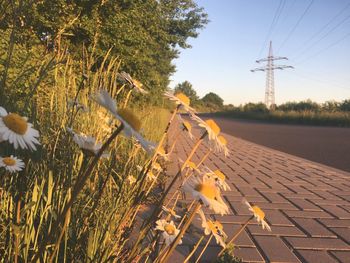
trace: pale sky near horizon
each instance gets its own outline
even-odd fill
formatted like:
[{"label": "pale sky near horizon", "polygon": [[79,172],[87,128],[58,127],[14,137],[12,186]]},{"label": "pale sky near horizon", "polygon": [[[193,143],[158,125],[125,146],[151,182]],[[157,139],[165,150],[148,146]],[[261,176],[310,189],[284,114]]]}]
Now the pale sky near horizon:
[{"label": "pale sky near horizon", "polygon": [[[201,0],[197,0],[198,5],[203,7],[208,14],[210,21],[205,28],[201,30],[198,38],[190,40],[191,49],[182,50],[179,58],[174,61],[177,71],[171,78],[170,88],[185,80],[190,81],[200,97],[211,91],[221,96],[227,104],[231,103],[235,105],[251,102],[259,102],[264,100],[265,84],[265,72],[249,72],[253,68],[261,66],[254,61],[266,57],[268,52],[268,41],[272,41],[274,56],[287,56],[289,60],[275,61],[276,64],[292,65],[296,69],[275,70],[275,85],[276,103],[280,104],[289,101],[297,101],[309,99],[318,102],[333,100],[339,101],[350,98],[350,0]],[[275,16],[275,23],[272,22]]]}]

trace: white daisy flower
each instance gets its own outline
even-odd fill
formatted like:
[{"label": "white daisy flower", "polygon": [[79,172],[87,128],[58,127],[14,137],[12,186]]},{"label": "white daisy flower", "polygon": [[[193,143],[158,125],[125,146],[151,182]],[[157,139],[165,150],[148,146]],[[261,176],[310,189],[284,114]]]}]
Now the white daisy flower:
[{"label": "white daisy flower", "polygon": [[188,106],[190,105],[190,99],[184,94],[180,92],[180,93],[173,94],[169,92],[166,91],[164,94],[164,96],[173,101],[179,106],[180,106],[180,108],[185,110],[185,111],[190,113],[193,114],[195,113],[195,111],[192,107]]},{"label": "white daisy flower", "polygon": [[223,191],[231,190],[230,186],[227,184],[226,180],[226,176],[219,170],[212,171],[212,170],[205,166],[204,165],[203,172],[206,176],[210,178],[211,177],[215,180],[216,184],[220,189],[225,190]]},{"label": "white daisy flower", "polygon": [[152,143],[145,140],[139,132],[141,128],[141,122],[137,116],[130,110],[126,109],[117,110],[116,104],[107,91],[101,90],[93,99],[100,105],[105,108],[117,119],[124,125],[123,132],[127,137],[134,137],[150,155],[151,152]]},{"label": "white daisy flower", "polygon": [[243,203],[247,205],[249,210],[250,211],[252,212],[254,216],[258,223],[261,223],[263,229],[265,229],[265,228],[269,231],[271,231],[271,229],[267,222],[265,220],[265,214],[257,205],[251,206],[247,200],[243,200]]},{"label": "white daisy flower", "polygon": [[195,115],[192,115],[191,118],[197,123],[200,128],[204,129],[206,134],[208,135],[207,137],[209,141],[209,142],[216,152],[224,152],[225,155],[228,154],[228,150],[225,144],[223,143],[227,140],[224,141],[225,137],[220,137],[220,140],[219,138],[220,128],[213,119],[209,119],[205,121]]},{"label": "white daisy flower", "polygon": [[[67,128],[67,131],[73,135],[73,141],[78,145],[80,149],[82,149],[85,154],[95,156],[100,150],[102,146],[102,143],[98,142],[96,142],[96,140],[94,137],[85,135],[86,134],[78,134],[74,132],[71,128]],[[109,154],[107,153],[103,153],[101,157],[104,158],[110,157],[109,156]]]},{"label": "white daisy flower", "polygon": [[220,194],[220,191],[215,184],[214,180],[203,177],[202,180],[196,177],[191,177],[187,179],[183,186],[184,191],[191,193],[194,198],[201,201],[206,206],[211,209],[216,213],[221,215],[228,214],[229,210],[228,206],[224,202]]},{"label": "white daisy flower", "polygon": [[169,214],[170,215],[177,219],[179,219],[182,217],[178,215],[177,215],[175,211],[172,209],[167,208],[164,206],[162,206],[162,210]]},{"label": "white daisy flower", "polygon": [[124,83],[128,83],[133,89],[135,91],[142,94],[148,94],[148,91],[147,91],[142,88],[143,84],[139,81],[135,79],[134,79],[127,73],[123,71],[123,72],[117,74],[119,80],[120,80]]},{"label": "white daisy flower", "polygon": [[20,159],[12,155],[9,157],[0,157],[0,167],[3,167],[8,171],[12,173],[18,172],[22,170],[25,166],[24,162]]},{"label": "white daisy flower", "polygon": [[[166,220],[162,219],[156,221],[156,226],[155,230],[158,230],[162,231],[162,235],[165,241],[166,246],[169,246],[176,238],[180,231],[177,229],[173,221],[167,222]],[[182,242],[181,238],[180,241],[178,244],[181,244]]]},{"label": "white daisy flower", "polygon": [[21,116],[15,113],[9,113],[2,107],[0,107],[0,138],[5,141],[9,141],[12,145],[13,143],[15,150],[19,147],[23,149],[36,150],[36,145],[40,145],[40,142],[38,141],[39,133],[36,129],[32,128],[32,124],[27,122],[27,118]]},{"label": "white daisy flower", "polygon": [[223,228],[222,224],[218,221],[216,221],[208,220],[204,225],[204,231],[205,235],[208,235],[213,234],[216,240],[216,243],[223,247],[224,248],[226,247],[225,240],[227,239],[227,235],[226,234],[223,230]]},{"label": "white daisy flower", "polygon": [[217,138],[219,139],[216,141],[209,141],[209,146],[214,152],[218,153],[223,152],[226,158],[229,154],[229,151],[227,147],[227,141],[225,137],[221,135],[220,134]]}]

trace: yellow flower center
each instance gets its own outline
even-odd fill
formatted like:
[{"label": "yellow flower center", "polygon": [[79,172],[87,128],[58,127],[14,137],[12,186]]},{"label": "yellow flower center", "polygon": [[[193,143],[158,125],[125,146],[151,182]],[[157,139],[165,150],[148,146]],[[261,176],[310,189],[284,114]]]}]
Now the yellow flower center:
[{"label": "yellow flower center", "polygon": [[160,147],[158,150],[158,153],[161,155],[166,155],[164,148],[161,146]]},{"label": "yellow flower center", "polygon": [[214,172],[217,177],[221,180],[224,181],[225,179],[225,175],[219,170],[215,170]]},{"label": "yellow flower center", "polygon": [[14,166],[16,163],[16,161],[10,157],[7,157],[3,158],[3,163],[8,166]]},{"label": "yellow flower center", "polygon": [[194,189],[202,194],[206,197],[210,199],[215,199],[217,191],[216,190],[215,186],[203,183],[196,185]]},{"label": "yellow flower center", "polygon": [[205,121],[206,123],[212,131],[213,131],[215,135],[218,135],[220,132],[220,127],[216,124],[214,120],[210,119]]},{"label": "yellow flower center", "polygon": [[186,130],[190,132],[191,132],[192,128],[191,124],[187,121],[183,121],[183,125]]},{"label": "yellow flower center", "polygon": [[197,167],[197,166],[194,162],[190,161],[188,161],[187,164],[188,167],[194,169],[198,168]]},{"label": "yellow flower center", "polygon": [[11,130],[16,133],[20,135],[24,135],[26,133],[28,126],[26,120],[19,115],[15,113],[11,113],[6,116],[2,117],[4,124]]},{"label": "yellow flower center", "polygon": [[156,162],[153,164],[153,168],[156,170],[160,170],[161,168],[160,164]]},{"label": "yellow flower center", "polygon": [[208,222],[207,223],[209,228],[213,233],[218,234],[220,230],[221,231],[223,230],[223,228],[222,224],[218,221],[214,221],[208,220]]},{"label": "yellow flower center", "polygon": [[264,220],[265,216],[265,213],[257,206],[252,206],[253,212],[254,210],[254,215],[258,217],[262,220]]},{"label": "yellow flower center", "polygon": [[170,224],[166,224],[164,227],[164,229],[169,235],[173,235],[175,234],[175,230],[176,230],[174,226]]},{"label": "yellow flower center", "polygon": [[141,122],[137,116],[131,111],[127,109],[120,109],[119,111],[118,109],[118,114],[136,131],[140,131],[141,127]]},{"label": "yellow flower center", "polygon": [[220,135],[219,137],[218,135],[218,139],[223,145],[227,145],[227,140],[225,139],[226,138]]},{"label": "yellow flower center", "polygon": [[180,93],[175,94],[175,98],[176,97],[184,104],[188,106],[189,106],[190,102],[190,99],[184,94],[180,92]]}]

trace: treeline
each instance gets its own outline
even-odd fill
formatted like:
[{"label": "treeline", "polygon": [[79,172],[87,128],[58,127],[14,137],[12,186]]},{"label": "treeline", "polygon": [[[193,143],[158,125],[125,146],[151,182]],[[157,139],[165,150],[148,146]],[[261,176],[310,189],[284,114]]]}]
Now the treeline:
[{"label": "treeline", "polygon": [[232,105],[225,105],[221,111],[217,111],[219,115],[235,118],[259,120],[263,121],[280,123],[295,124],[316,125],[333,126],[350,127],[350,100],[344,100],[340,102],[330,101],[321,104],[307,100],[308,101],[294,102],[289,102],[275,106],[274,110],[268,109],[264,103],[249,103],[236,107]]},{"label": "treeline", "polygon": [[[346,100],[339,102],[333,101],[329,101],[322,103],[317,103],[310,100],[303,101],[299,102],[287,102],[279,105],[275,105],[274,110],[278,111],[287,112],[295,111],[296,112],[306,112],[304,111],[313,112],[330,112],[328,113],[337,112],[350,112],[350,99]],[[258,113],[266,113],[270,111],[264,103],[248,103],[236,107],[231,104],[223,106],[222,110],[227,111],[253,112]]]}]

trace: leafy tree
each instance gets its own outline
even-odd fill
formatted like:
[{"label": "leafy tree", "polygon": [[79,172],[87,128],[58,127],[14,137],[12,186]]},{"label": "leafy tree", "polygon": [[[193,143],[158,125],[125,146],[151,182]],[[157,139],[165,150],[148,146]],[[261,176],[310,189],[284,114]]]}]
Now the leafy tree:
[{"label": "leafy tree", "polygon": [[[20,44],[27,48],[34,45],[39,47],[40,52],[59,52],[66,48],[68,52],[78,60],[87,55],[86,50],[90,53],[94,53],[93,61],[97,63],[92,69],[97,69],[108,49],[113,57],[117,56],[123,61],[119,69],[130,73],[134,77],[139,80],[154,94],[158,94],[169,85],[169,77],[175,70],[172,60],[178,56],[180,48],[189,48],[188,38],[197,37],[199,29],[203,28],[208,21],[206,12],[192,0],[110,0],[106,1],[90,0],[44,0],[40,1],[28,0],[5,0],[0,2],[0,34],[8,37],[8,43]],[[0,53],[8,52],[9,48],[0,51]],[[6,63],[6,58],[0,62]]]},{"label": "leafy tree", "polygon": [[222,98],[218,95],[212,92],[211,92],[207,94],[201,99],[201,100],[208,105],[213,105],[218,107],[222,107],[224,102]]},{"label": "leafy tree", "polygon": [[199,98],[196,91],[194,90],[192,85],[190,82],[186,81],[185,81],[181,83],[180,83],[175,86],[174,91],[175,93],[180,92],[184,93],[184,94],[190,98],[192,104],[198,101]]}]

